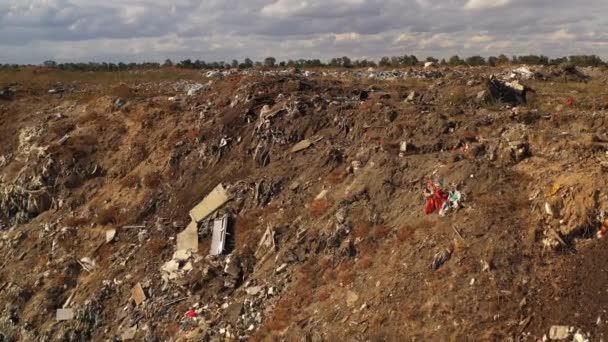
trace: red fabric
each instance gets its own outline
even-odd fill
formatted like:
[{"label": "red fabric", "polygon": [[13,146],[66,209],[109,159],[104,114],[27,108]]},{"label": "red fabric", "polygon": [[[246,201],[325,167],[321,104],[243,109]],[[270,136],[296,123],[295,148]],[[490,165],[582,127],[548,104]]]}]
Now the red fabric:
[{"label": "red fabric", "polygon": [[566,104],[569,106],[572,106],[574,103],[575,102],[573,98],[571,97],[570,97],[566,100]]},{"label": "red fabric", "polygon": [[192,309],[188,311],[187,310],[186,317],[190,318],[194,318],[197,317],[196,311],[193,309]]},{"label": "red fabric", "polygon": [[433,184],[430,184],[431,189],[433,190],[433,194],[428,198],[425,208],[425,213],[428,215],[434,212],[435,210],[439,210],[448,199],[448,194],[445,193],[439,188]]}]

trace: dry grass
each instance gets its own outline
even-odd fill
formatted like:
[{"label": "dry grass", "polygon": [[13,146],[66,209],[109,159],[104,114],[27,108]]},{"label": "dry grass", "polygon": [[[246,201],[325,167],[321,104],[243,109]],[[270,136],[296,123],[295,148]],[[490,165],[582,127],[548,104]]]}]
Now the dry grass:
[{"label": "dry grass", "polygon": [[167,247],[167,241],[163,239],[152,239],[146,243],[144,247],[145,250],[152,254],[157,254],[159,253]]},{"label": "dry grass", "polygon": [[342,183],[347,177],[348,176],[348,172],[343,168],[337,168],[328,175],[326,177],[326,181],[331,184],[333,185],[337,185]]},{"label": "dry grass", "polygon": [[378,225],[374,226],[371,232],[371,235],[372,239],[376,240],[380,240],[385,238],[388,237],[391,232],[390,228],[384,225]]},{"label": "dry grass", "polygon": [[62,220],[62,224],[68,227],[76,227],[85,225],[89,223],[90,221],[89,219],[82,217],[68,216],[70,217],[67,217]]},{"label": "dry grass", "polygon": [[114,206],[110,206],[112,207],[105,208],[100,210],[97,214],[95,220],[96,223],[100,225],[115,224],[119,221],[120,216],[120,212],[118,208]]},{"label": "dry grass", "polygon": [[77,84],[94,84],[102,86],[106,89],[105,95],[111,95],[112,87],[121,83],[131,84],[136,83],[174,81],[185,79],[194,80],[200,80],[200,72],[196,70],[174,69],[144,70],[140,70],[113,72],[96,72],[66,71],[36,68],[23,68],[16,70],[0,70],[0,86],[12,83],[18,83],[26,87],[45,90],[57,84],[58,82],[64,85]]},{"label": "dry grass", "polygon": [[156,189],[160,186],[162,179],[161,174],[157,171],[153,171],[148,173],[143,177],[142,182],[145,187],[152,189]]},{"label": "dry grass", "polygon": [[316,199],[312,201],[309,207],[310,212],[313,216],[318,217],[322,216],[323,215],[328,211],[332,204],[331,204],[329,200],[325,198],[320,198],[322,199]]},{"label": "dry grass", "polygon": [[120,184],[124,187],[128,188],[132,188],[139,184],[140,178],[137,174],[131,173],[122,178],[120,182]]},{"label": "dry grass", "polygon": [[397,230],[396,236],[398,241],[401,242],[403,242],[409,239],[412,235],[412,230],[411,228],[407,226],[403,226]]}]

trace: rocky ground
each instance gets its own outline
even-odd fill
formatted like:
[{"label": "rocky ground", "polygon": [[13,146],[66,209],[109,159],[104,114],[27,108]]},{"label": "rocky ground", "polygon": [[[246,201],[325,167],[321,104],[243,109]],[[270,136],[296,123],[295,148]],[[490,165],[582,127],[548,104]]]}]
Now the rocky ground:
[{"label": "rocky ground", "polygon": [[[31,69],[1,72],[0,83],[0,265],[0,341],[12,341],[387,340],[392,341],[539,340],[598,341],[608,338],[607,283],[608,238],[601,238],[608,204],[608,131],[608,71],[597,69],[512,67],[508,68],[435,68],[402,70],[230,71],[201,73],[180,70],[90,74]],[[195,250],[177,249],[178,236],[192,220],[190,211],[221,183],[228,200],[193,224]],[[227,218],[226,246],[219,256],[210,252],[216,218]]]}]

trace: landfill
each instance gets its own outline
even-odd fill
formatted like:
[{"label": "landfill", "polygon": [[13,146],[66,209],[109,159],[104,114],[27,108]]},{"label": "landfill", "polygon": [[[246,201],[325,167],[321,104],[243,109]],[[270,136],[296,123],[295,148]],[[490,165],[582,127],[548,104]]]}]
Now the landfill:
[{"label": "landfill", "polygon": [[174,70],[171,77],[140,71],[121,72],[122,82],[101,73],[95,78],[51,72],[27,81],[0,83],[0,277],[0,341],[293,341],[357,340],[479,341],[607,340],[606,317],[608,272],[602,272],[608,253],[608,177],[608,112],[607,71],[588,68],[566,70],[551,66],[451,67],[430,64],[406,69],[324,69]]}]

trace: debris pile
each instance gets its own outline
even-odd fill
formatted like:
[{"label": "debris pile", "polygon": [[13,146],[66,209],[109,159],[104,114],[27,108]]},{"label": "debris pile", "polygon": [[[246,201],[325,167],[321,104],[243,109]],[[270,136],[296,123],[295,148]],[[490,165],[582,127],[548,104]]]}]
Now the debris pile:
[{"label": "debris pile", "polygon": [[[4,83],[0,111],[0,213],[0,339],[41,341],[138,340],[466,340],[471,335],[483,340],[606,340],[602,327],[604,304],[599,296],[607,279],[596,267],[606,256],[608,193],[604,109],[585,110],[572,91],[601,89],[602,77],[573,85],[548,76],[554,67],[452,68],[432,65],[404,70],[319,70],[271,69],[192,71],[187,80],[160,80],[145,73],[130,74],[129,84],[82,83],[74,93],[64,78],[23,91]],[[553,110],[556,103],[564,104],[566,93],[577,99],[565,110]],[[551,327],[548,322],[562,322],[567,311],[568,325]],[[537,99],[532,101],[530,85],[539,90]]]}]

